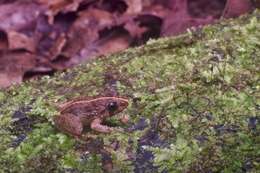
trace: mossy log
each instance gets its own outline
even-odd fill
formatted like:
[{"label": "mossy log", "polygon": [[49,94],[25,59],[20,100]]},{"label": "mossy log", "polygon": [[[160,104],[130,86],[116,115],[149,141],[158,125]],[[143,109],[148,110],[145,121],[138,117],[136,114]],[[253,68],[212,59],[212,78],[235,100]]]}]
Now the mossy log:
[{"label": "mossy log", "polygon": [[[260,104],[259,100],[260,96],[259,74],[260,62],[260,11],[236,19],[223,21],[214,25],[195,30],[191,29],[186,33],[177,37],[149,41],[146,45],[106,57],[101,57],[76,67],[66,72],[58,73],[52,76],[26,82],[18,86],[13,86],[6,90],[0,91],[0,172],[101,172],[105,169],[115,172],[250,172],[256,172],[260,170],[260,133],[259,120]],[[131,117],[128,125],[121,124],[115,116],[106,122],[111,126],[124,128],[124,132],[114,132],[110,134],[98,134],[86,128],[85,135],[90,136],[88,141],[78,141],[57,130],[53,124],[53,116],[58,114],[57,105],[79,96],[108,96],[122,96],[129,99],[130,105],[122,114],[126,114]]]}]

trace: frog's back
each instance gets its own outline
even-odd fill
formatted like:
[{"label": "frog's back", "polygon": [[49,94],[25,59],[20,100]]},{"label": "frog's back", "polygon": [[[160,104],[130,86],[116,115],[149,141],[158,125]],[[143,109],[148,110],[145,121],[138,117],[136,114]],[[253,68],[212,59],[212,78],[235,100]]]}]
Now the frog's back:
[{"label": "frog's back", "polygon": [[105,108],[101,103],[101,105],[94,101],[77,101],[72,103],[68,106],[61,110],[61,113],[69,113],[74,115],[77,116],[84,118],[93,118],[98,117],[104,113],[105,109]]},{"label": "frog's back", "polygon": [[103,119],[109,116],[115,115],[115,114],[120,112],[127,107],[128,103],[128,101],[124,99],[120,98],[112,97],[100,97],[102,98],[98,98],[90,100],[81,100],[71,101],[65,104],[60,110],[61,114],[72,114],[79,117],[84,121],[82,122],[89,121],[90,121],[97,118],[102,119]]}]

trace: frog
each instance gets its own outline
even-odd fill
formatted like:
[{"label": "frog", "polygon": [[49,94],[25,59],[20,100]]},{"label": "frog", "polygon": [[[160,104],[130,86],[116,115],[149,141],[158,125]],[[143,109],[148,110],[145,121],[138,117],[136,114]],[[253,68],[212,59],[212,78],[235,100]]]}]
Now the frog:
[{"label": "frog", "polygon": [[[104,133],[109,133],[116,129],[102,124],[106,119],[115,115],[121,112],[126,109],[129,103],[127,99],[120,97],[99,97],[94,99],[83,98],[75,99],[67,102],[59,106],[59,115],[54,116],[54,123],[57,128],[61,131],[77,138],[81,138],[83,134],[83,130],[85,126],[89,126],[93,130],[97,132]],[[126,120],[123,118],[122,122]]]}]

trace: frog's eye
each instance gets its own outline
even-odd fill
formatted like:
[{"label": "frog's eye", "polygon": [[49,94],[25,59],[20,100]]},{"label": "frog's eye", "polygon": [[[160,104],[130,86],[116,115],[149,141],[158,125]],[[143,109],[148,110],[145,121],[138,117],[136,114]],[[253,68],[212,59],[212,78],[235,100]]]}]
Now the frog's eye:
[{"label": "frog's eye", "polygon": [[118,105],[117,102],[110,102],[109,104],[108,102],[107,109],[110,111],[108,112],[113,112],[117,110],[118,109]]}]

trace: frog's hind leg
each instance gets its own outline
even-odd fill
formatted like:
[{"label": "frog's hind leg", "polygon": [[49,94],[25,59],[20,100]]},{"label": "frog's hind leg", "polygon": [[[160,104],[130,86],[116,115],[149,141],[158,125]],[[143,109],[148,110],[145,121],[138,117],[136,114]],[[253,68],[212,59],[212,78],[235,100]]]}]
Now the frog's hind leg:
[{"label": "frog's hind leg", "polygon": [[80,120],[80,118],[72,114],[64,114],[62,115],[56,116],[54,120],[56,127],[60,130],[64,132],[74,136],[76,137],[80,137],[81,135],[83,130],[83,126]]}]

